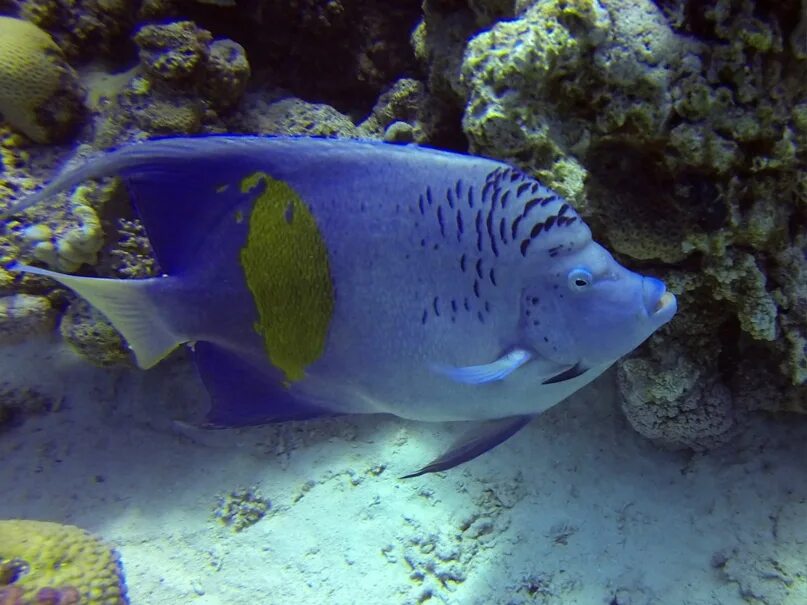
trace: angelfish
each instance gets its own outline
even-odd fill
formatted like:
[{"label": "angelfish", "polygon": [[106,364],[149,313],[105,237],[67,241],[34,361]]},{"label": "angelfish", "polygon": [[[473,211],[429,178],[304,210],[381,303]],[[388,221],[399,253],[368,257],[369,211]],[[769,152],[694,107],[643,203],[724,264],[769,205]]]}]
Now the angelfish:
[{"label": "angelfish", "polygon": [[151,368],[178,346],[188,343],[212,402],[205,427],[232,427],[336,414],[385,413],[421,421],[488,421],[411,476],[447,469],[478,456],[513,435],[535,416],[583,387],[673,317],[677,301],[660,280],[629,271],[592,238],[589,227],[564,199],[524,173],[498,161],[414,146],[400,146],[367,141],[255,136],[210,136],[154,140],[114,150],[65,173],[9,210],[15,213],[91,178],[120,175],[143,222],[164,275],[149,279],[127,280],[74,276],[16,263],[11,269],[50,276],[97,307],[124,336],[141,368]]}]

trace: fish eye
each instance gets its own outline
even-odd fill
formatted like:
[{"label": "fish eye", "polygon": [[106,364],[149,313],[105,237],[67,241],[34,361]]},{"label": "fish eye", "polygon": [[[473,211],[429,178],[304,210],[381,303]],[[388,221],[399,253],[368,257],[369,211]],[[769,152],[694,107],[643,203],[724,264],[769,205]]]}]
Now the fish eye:
[{"label": "fish eye", "polygon": [[574,291],[582,291],[588,288],[592,284],[593,280],[591,273],[583,268],[578,268],[571,271],[568,276],[568,284],[570,289]]}]

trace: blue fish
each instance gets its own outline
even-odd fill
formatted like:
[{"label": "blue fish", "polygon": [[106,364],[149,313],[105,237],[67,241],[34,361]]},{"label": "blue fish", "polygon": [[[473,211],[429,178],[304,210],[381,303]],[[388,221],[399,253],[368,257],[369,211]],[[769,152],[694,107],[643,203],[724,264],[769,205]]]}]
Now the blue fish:
[{"label": "blue fish", "polygon": [[488,421],[411,476],[447,469],[477,456],[513,435],[536,415],[570,396],[647,338],[676,314],[676,299],[659,280],[629,271],[592,239],[589,227],[564,199],[521,171],[493,160],[423,148],[364,141],[284,137],[210,136],[154,140],[110,152],[60,176],[10,210],[15,213],[91,178],[119,175],[130,193],[165,274],[151,279],[125,280],[75,276],[15,263],[13,269],[52,277],[96,306],[124,336],[141,368],[150,368],[179,346],[188,343],[212,402],[205,427],[231,427],[339,414],[385,413],[420,421]]}]

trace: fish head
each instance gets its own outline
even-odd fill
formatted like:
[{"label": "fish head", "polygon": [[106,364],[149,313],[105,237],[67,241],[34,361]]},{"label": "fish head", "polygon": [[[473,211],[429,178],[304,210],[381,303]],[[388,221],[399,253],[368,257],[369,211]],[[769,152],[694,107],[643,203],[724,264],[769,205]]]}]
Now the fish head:
[{"label": "fish head", "polygon": [[618,263],[604,247],[589,239],[586,243],[547,259],[544,268],[535,265],[522,294],[520,323],[525,344],[545,358],[561,364],[579,364],[589,367],[605,363],[612,363],[635,348],[674,316],[677,308],[676,298],[660,280],[633,272]]}]

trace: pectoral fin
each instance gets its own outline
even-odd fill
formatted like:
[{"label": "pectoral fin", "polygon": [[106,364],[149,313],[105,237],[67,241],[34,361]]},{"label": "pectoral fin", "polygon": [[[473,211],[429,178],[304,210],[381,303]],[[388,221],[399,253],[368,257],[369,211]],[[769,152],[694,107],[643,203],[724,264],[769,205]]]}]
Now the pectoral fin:
[{"label": "pectoral fin", "polygon": [[515,434],[532,420],[532,414],[522,416],[515,416],[493,421],[486,422],[461,436],[448,450],[425,466],[410,474],[401,477],[402,479],[413,478],[429,473],[447,470],[473,459],[502,443]]},{"label": "pectoral fin", "polygon": [[526,363],[532,358],[532,353],[523,349],[514,349],[489,364],[461,367],[435,366],[436,371],[446,375],[457,382],[469,384],[482,384],[501,380]]}]

